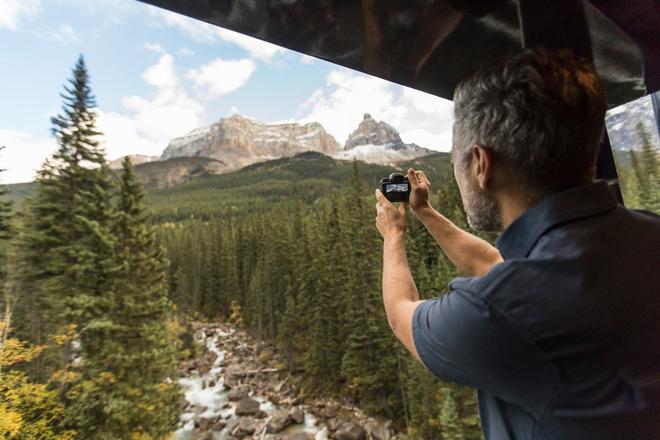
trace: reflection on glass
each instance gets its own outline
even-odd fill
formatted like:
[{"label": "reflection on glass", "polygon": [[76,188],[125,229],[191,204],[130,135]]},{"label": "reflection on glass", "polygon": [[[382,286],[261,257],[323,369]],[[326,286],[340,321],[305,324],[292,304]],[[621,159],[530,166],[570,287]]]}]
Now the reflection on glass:
[{"label": "reflection on glass", "polygon": [[654,108],[652,96],[646,96],[608,111],[606,119],[608,134],[610,138],[613,153],[618,172],[624,200],[627,207],[648,210],[660,214],[660,141],[658,133],[657,112]]}]

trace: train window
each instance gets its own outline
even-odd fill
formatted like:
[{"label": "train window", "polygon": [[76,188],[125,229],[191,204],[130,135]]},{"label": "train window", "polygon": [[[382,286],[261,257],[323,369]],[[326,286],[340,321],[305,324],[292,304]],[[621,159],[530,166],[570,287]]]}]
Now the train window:
[{"label": "train window", "polygon": [[621,186],[624,202],[627,207],[651,211],[660,214],[660,140],[658,132],[660,117],[659,109],[660,93],[656,92],[612,109],[607,113],[606,120],[607,131],[609,136]]}]

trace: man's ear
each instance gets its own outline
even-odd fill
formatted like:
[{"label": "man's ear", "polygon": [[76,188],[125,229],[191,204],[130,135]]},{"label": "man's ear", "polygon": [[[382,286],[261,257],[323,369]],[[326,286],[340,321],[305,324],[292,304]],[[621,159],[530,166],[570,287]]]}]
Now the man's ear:
[{"label": "man's ear", "polygon": [[476,180],[479,187],[483,190],[489,189],[494,172],[494,159],[492,150],[478,144],[474,144],[471,151],[472,155],[472,169],[473,175]]}]

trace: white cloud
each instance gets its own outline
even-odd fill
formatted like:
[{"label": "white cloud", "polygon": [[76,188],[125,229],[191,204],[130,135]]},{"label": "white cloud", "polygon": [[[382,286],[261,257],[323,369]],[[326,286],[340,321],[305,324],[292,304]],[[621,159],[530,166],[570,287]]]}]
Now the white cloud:
[{"label": "white cloud", "polygon": [[12,30],[17,30],[19,22],[23,17],[28,17],[36,15],[41,9],[40,0],[0,0],[0,28],[4,28]]},{"label": "white cloud", "polygon": [[342,144],[362,119],[364,113],[370,113],[375,119],[384,121],[392,125],[399,131],[404,142],[413,142],[427,148],[448,151],[451,147],[452,105],[450,101],[419,91],[397,85],[381,79],[345,69],[335,69],[328,74],[325,86],[317,90],[304,102],[300,105],[299,112],[303,121],[318,121]]},{"label": "white cloud", "polygon": [[145,43],[144,48],[150,51],[161,54],[165,53],[165,51],[160,44],[156,43]]},{"label": "white cloud", "polygon": [[54,138],[39,138],[24,132],[8,129],[0,129],[0,144],[6,147],[0,153],[0,163],[2,168],[7,170],[0,174],[1,183],[11,183],[26,182],[34,180],[37,171],[41,166],[44,160],[55,152],[56,148],[56,144]]},{"label": "white cloud", "polygon": [[174,70],[174,59],[172,55],[165,53],[160,58],[157,64],[151,66],[143,73],[142,78],[149,84],[161,89],[175,88],[178,83],[178,78]]},{"label": "white cloud", "polygon": [[174,66],[174,58],[166,52],[160,58],[158,62],[146,69],[142,76],[145,82],[156,87],[157,91],[151,97],[129,96],[122,99],[124,109],[122,113],[98,111],[98,127],[104,134],[104,144],[109,159],[113,159],[128,154],[160,155],[171,139],[182,135],[198,127],[203,124],[204,107],[189,95],[180,84]]},{"label": "white cloud", "polygon": [[317,58],[304,54],[300,57],[300,63],[305,64],[311,64],[318,60],[317,59]]},{"label": "white cloud", "polygon": [[55,31],[51,32],[50,37],[54,40],[66,44],[77,42],[79,41],[77,34],[73,28],[69,25],[63,24],[58,27]]},{"label": "white cloud", "polygon": [[219,27],[166,10],[154,7],[149,7],[150,14],[160,20],[160,24],[178,29],[183,33],[195,41],[200,42],[215,42],[219,40],[234,44],[242,48],[253,58],[265,61],[269,61],[277,54],[284,52],[284,48],[275,45],[243,34]]},{"label": "white cloud", "polygon": [[224,41],[235,44],[249,53],[253,58],[265,61],[269,61],[271,59],[277,54],[284,52],[284,48],[275,45],[243,34],[226,29],[216,27],[219,37]]},{"label": "white cloud", "polygon": [[246,84],[252,74],[255,70],[255,64],[251,59],[229,60],[217,59],[197,69],[192,69],[187,73],[186,77],[192,80],[197,88],[206,93],[209,98],[215,98],[233,92]]},{"label": "white cloud", "polygon": [[194,52],[190,49],[187,47],[181,47],[178,52],[180,55],[185,56],[190,56],[194,54]]}]

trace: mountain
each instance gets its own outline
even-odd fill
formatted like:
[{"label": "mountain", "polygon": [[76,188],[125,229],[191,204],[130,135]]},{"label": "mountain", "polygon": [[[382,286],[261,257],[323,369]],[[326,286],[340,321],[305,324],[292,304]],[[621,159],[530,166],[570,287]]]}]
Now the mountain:
[{"label": "mountain", "polygon": [[332,135],[328,134],[321,124],[315,122],[303,124],[294,123],[266,124],[238,115],[225,118],[210,126],[194,130],[184,136],[172,140],[161,156],[161,161],[176,157],[208,157],[223,161],[228,166],[223,172],[235,170],[251,164],[284,157],[289,157],[307,151],[318,152],[338,159],[349,160],[356,159],[371,163],[390,164],[430,154],[434,152],[416,145],[404,143],[396,129],[382,121],[377,121],[367,113],[358,126],[349,136],[343,149],[337,142]]},{"label": "mountain", "polygon": [[[147,190],[147,201],[156,222],[230,215],[240,212],[243,216],[270,206],[285,204],[300,199],[307,204],[330,194],[343,191],[353,175],[353,161],[340,160],[315,152],[306,152],[297,155],[253,164],[236,171],[217,175],[199,175],[181,184],[167,188]],[[395,171],[400,172],[410,167],[424,170],[435,188],[439,188],[442,181],[452,174],[449,153],[436,152],[430,155],[402,162],[392,166],[358,162],[359,173],[367,187],[376,189],[380,179]],[[136,168],[139,174],[145,165]]]},{"label": "mountain", "polygon": [[[246,213],[262,208],[265,204],[272,205],[300,199],[310,203],[333,192],[342,191],[351,178],[353,171],[353,162],[336,159],[316,152],[306,152],[297,155],[253,164],[239,170],[225,173],[215,172],[214,167],[223,167],[222,163],[213,159],[198,157],[184,157],[146,163],[135,167],[137,175],[145,185],[148,205],[152,211],[156,222],[186,219],[191,217],[206,217],[240,211]],[[393,166],[358,162],[360,176],[368,187],[377,188],[379,179],[395,171],[401,172],[411,167],[425,171],[435,188],[439,187],[443,179],[451,174],[449,153],[436,152],[430,155],[398,163]],[[36,182],[6,185],[10,198],[18,206],[26,197],[30,197],[36,189]]]},{"label": "mountain", "polygon": [[158,156],[146,156],[143,154],[130,154],[127,156],[123,156],[117,159],[111,161],[107,163],[111,170],[120,170],[122,162],[124,162],[124,158],[128,157],[128,158],[134,166],[141,165],[144,163],[153,162],[154,160],[158,160]]},{"label": "mountain", "polygon": [[237,115],[233,115],[207,127],[196,129],[184,136],[172,140],[162,154],[161,160],[185,156],[199,156],[221,160],[227,167],[226,171],[239,169],[252,163],[284,157],[288,157],[307,151],[312,151],[328,154],[332,154],[340,151],[340,144],[318,123],[299,124],[295,123],[265,124]]},{"label": "mountain", "polygon": [[656,128],[652,102],[650,96],[645,96],[615,108],[607,112],[606,119],[607,130],[613,150],[637,150],[641,149],[641,142],[637,133],[637,125],[640,121],[645,125],[651,134],[651,141],[654,147],[660,150],[660,141],[658,137],[658,131]]},{"label": "mountain", "polygon": [[116,170],[121,169],[124,158],[128,157],[131,163],[135,166],[154,161],[159,159],[157,156],[149,156],[137,154],[131,155],[123,156],[117,159],[113,160],[108,163],[110,169]]},{"label": "mountain", "polygon": [[386,164],[392,164],[404,160],[408,160],[434,153],[434,151],[421,147],[413,143],[407,144],[403,142],[398,132],[390,125],[382,121],[377,121],[367,112],[358,126],[349,136],[343,150],[333,156],[339,159],[356,159],[371,163]]},{"label": "mountain", "polygon": [[224,162],[206,157],[179,157],[161,161],[153,161],[140,164],[135,167],[138,176],[146,189],[162,189],[171,187],[188,181],[194,178],[207,175],[220,174],[230,171],[228,167]]}]

